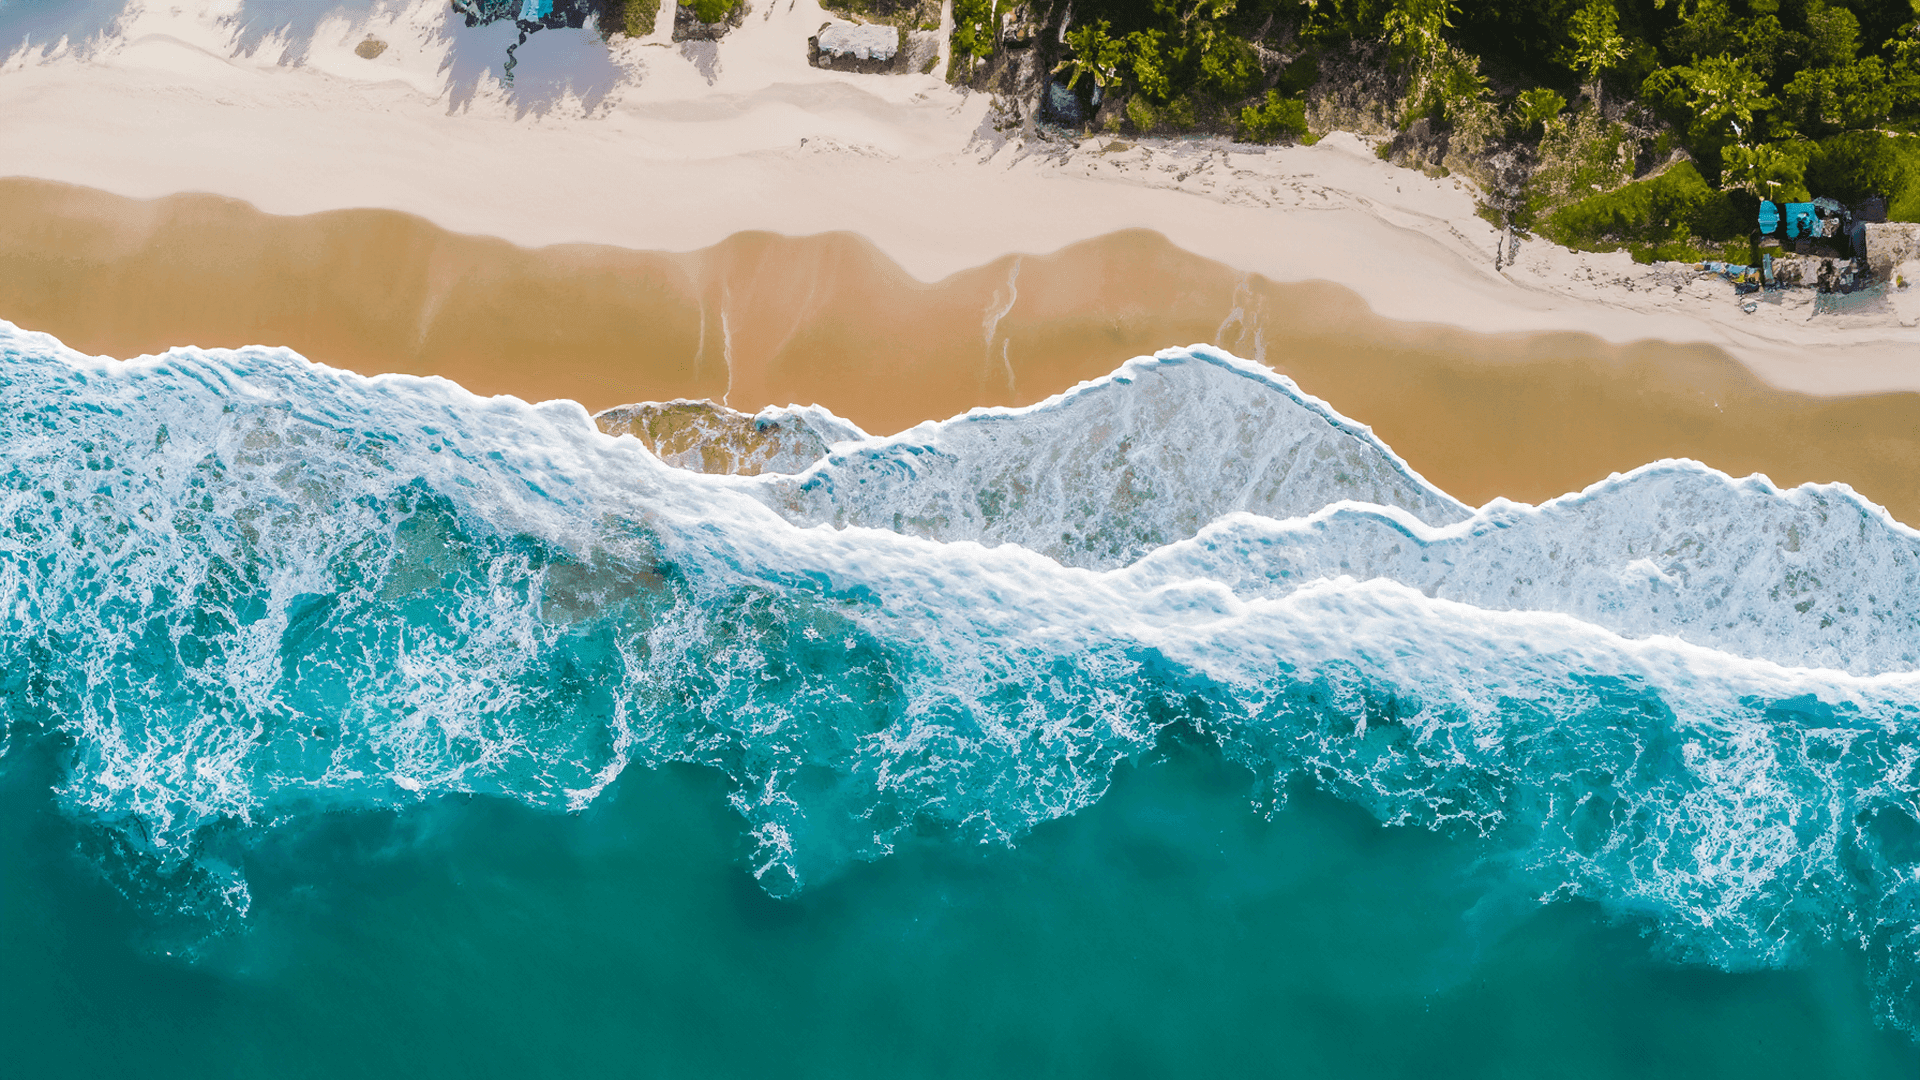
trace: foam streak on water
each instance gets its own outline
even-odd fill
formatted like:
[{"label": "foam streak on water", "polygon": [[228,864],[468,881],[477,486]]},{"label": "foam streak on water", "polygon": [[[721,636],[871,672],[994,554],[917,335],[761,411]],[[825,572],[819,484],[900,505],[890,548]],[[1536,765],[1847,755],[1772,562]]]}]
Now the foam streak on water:
[{"label": "foam streak on water", "polygon": [[792,893],[920,833],[1001,844],[1100,799],[1114,771],[1179,723],[1213,740],[1260,778],[1254,802],[1272,810],[1302,777],[1389,822],[1476,834],[1531,896],[1587,898],[1652,919],[1675,955],[1735,968],[1787,963],[1813,940],[1841,936],[1868,950],[1888,1016],[1908,1023],[1920,926],[1919,536],[1840,486],[1783,491],[1681,462],[1661,463],[1538,508],[1498,502],[1475,513],[1434,489],[1361,428],[1265,369],[1204,349],[1170,351],[1028,410],[988,410],[886,439],[852,438],[797,475],[706,475],[667,466],[636,439],[601,435],[577,405],[477,399],[447,381],[346,375],[280,350],[182,351],[120,364],[0,325],[0,716],[8,739],[65,739],[64,809],[108,837],[109,871],[127,890],[218,918],[244,915],[248,891],[231,850],[275,823],[472,791],[563,811],[587,805],[628,765],[688,761],[725,769],[754,844],[750,869],[770,892]]}]

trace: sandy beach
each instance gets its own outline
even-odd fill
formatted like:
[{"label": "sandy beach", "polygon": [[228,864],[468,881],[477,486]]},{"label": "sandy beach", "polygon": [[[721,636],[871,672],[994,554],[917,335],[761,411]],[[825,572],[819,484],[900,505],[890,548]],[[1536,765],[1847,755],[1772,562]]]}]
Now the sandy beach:
[{"label": "sandy beach", "polygon": [[[1328,281],[1348,288],[1381,317],[1486,332],[1571,331],[1619,344],[1649,339],[1718,346],[1774,386],[1828,396],[1920,387],[1920,295],[1904,294],[1866,314],[1814,317],[1805,305],[1766,305],[1746,314],[1725,283],[1529,240],[1505,272],[1494,270],[1495,229],[1475,214],[1475,193],[1459,179],[1432,178],[1379,161],[1367,141],[1339,132],[1313,146],[1266,148],[1203,140],[1068,139],[1001,125],[989,96],[953,90],[932,75],[853,75],[808,67],[804,41],[827,17],[811,0],[761,6],[720,43],[615,40],[609,48],[589,31],[542,32],[521,48],[513,85],[498,80],[511,25],[468,30],[440,3],[346,4],[279,20],[218,3],[59,23],[14,49],[0,71],[0,139],[33,152],[10,157],[3,171],[146,199],[185,191],[228,195],[278,215],[367,207],[409,212],[446,228],[534,247],[581,242],[677,253],[712,247],[743,231],[858,234],[920,283],[933,283],[1015,252],[1046,252],[1129,228],[1152,228],[1183,251],[1277,282]],[[353,50],[370,35],[390,45],[371,61]]]},{"label": "sandy beach", "polygon": [[879,434],[983,405],[1026,405],[1111,370],[1123,359],[1177,343],[1209,342],[1267,363],[1368,425],[1435,483],[1475,505],[1497,496],[1537,502],[1663,457],[1691,457],[1738,476],[1761,471],[1780,484],[1845,480],[1910,523],[1920,516],[1920,393],[1825,398],[1772,387],[1714,346],[1640,342],[1620,346],[1583,333],[1486,334],[1379,317],[1356,292],[1330,283],[1279,283],[1190,254],[1150,231],[1109,234],[1050,253],[1011,254],[924,284],[867,241],[847,233],[801,238],[739,233],[708,249],[671,254],[578,244],[528,250],[494,239],[452,234],[414,216],[366,209],[277,218],[230,199],[191,194],[147,202],[42,181],[0,180],[0,289],[9,319],[92,353],[130,357],[178,345],[284,345],[342,368],[446,376],[479,393],[579,400],[593,411],[633,401],[707,397],[748,413],[768,405],[821,404]]},{"label": "sandy beach", "polygon": [[[645,399],[710,398],[740,409],[818,402],[878,433],[982,405],[1030,403],[1156,348],[1208,341],[1272,365],[1375,429],[1428,476],[1464,499],[1544,499],[1661,457],[1690,456],[1735,474],[1762,470],[1779,483],[1845,480],[1910,521],[1920,521],[1920,308],[1904,293],[1863,314],[1810,316],[1805,304],[1769,304],[1748,315],[1721,280],[1529,240],[1501,273],[1469,186],[1382,163],[1363,140],[1339,132],[1310,147],[1259,148],[1201,140],[1120,142],[997,128],[991,101],[924,76],[851,75],[808,67],[801,46],[822,12],[800,0],[760,9],[723,42],[602,41],[584,30],[541,33],[523,47],[512,87],[496,77],[512,28],[463,29],[437,4],[332,8],[303,22],[265,23],[214,7],[133,14],[16,48],[0,73],[0,136],[35,153],[10,159],[0,201],[0,315],[93,352],[124,357],[180,345],[283,344],[342,368],[448,375],[477,392],[573,398],[594,409]],[[390,44],[372,61],[353,52],[370,35]]]}]

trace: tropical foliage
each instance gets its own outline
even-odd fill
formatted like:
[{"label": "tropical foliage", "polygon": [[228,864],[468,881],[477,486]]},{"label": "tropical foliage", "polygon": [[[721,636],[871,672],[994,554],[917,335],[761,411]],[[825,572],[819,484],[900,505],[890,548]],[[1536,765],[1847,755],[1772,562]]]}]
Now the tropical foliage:
[{"label": "tropical foliage", "polygon": [[[1920,208],[1920,0],[1269,0],[1032,0],[1024,9],[1055,77],[1085,96],[1097,85],[1107,106],[1093,122],[1111,129],[1172,132],[1198,128],[1257,142],[1295,140],[1369,116],[1409,163],[1466,172],[1486,181],[1524,161],[1527,194],[1500,203],[1510,224],[1640,244],[1666,243],[1675,229],[1712,241],[1728,206],[1826,193],[1879,191],[1890,196],[1892,213],[1912,217]],[[1007,10],[978,0],[956,0],[955,53],[985,57]],[[1369,110],[1350,105],[1364,93],[1379,99]]]}]

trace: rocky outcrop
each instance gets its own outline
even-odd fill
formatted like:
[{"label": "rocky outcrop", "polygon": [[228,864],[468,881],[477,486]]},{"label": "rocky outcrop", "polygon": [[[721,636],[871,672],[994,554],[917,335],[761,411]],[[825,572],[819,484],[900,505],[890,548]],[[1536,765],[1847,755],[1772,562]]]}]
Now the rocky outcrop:
[{"label": "rocky outcrop", "polygon": [[1865,224],[1865,257],[1875,278],[1888,279],[1896,268],[1907,261],[1920,260],[1920,223],[1906,222],[1883,222]]},{"label": "rocky outcrop", "polygon": [[742,25],[750,5],[744,1],[732,7],[724,18],[715,22],[703,22],[688,5],[683,3],[677,6],[671,39],[676,42],[693,41],[718,41],[729,31]]},{"label": "rocky outcrop", "polygon": [[938,30],[917,30],[909,32],[901,61],[895,66],[898,73],[932,73],[938,60],[942,38]]},{"label": "rocky outcrop", "polygon": [[865,24],[834,20],[822,25],[818,33],[809,39],[810,61],[816,67],[868,73],[885,73],[893,71],[901,52],[901,32],[893,26],[881,24]]},{"label": "rocky outcrop", "polygon": [[929,70],[938,56],[940,37],[937,31],[904,32],[893,25],[832,20],[822,26],[819,32],[809,39],[809,61],[813,66],[835,70],[879,74],[906,74]]}]

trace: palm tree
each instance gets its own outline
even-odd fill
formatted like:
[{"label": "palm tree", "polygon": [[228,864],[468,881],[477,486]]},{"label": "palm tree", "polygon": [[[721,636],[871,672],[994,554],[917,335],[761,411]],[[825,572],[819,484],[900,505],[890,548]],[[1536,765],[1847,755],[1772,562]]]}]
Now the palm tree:
[{"label": "palm tree", "polygon": [[1611,0],[1588,0],[1587,4],[1574,14],[1571,27],[1573,46],[1566,57],[1571,66],[1585,76],[1587,86],[1598,110],[1601,105],[1602,84],[1601,73],[1627,56],[1626,39],[1618,32],[1618,14]]},{"label": "palm tree", "polygon": [[1097,87],[1105,87],[1115,76],[1124,53],[1122,44],[1108,36],[1109,22],[1102,20],[1068,32],[1065,36],[1073,54],[1055,66],[1054,73],[1072,70],[1067,85],[1072,90],[1082,75],[1091,75]]}]

